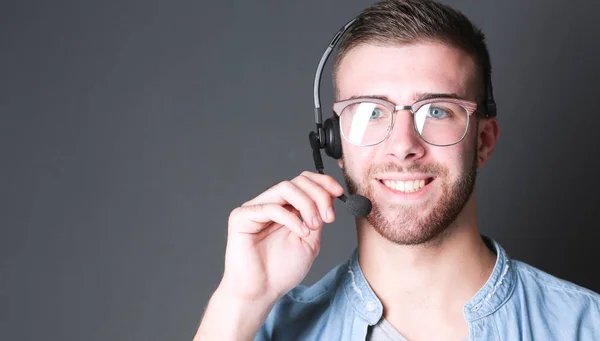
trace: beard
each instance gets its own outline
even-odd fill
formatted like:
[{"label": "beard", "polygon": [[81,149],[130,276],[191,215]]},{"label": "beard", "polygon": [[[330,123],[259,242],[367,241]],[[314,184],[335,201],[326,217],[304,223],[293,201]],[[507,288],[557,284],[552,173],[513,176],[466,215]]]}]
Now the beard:
[{"label": "beard", "polygon": [[[370,224],[383,238],[400,245],[419,245],[433,242],[441,237],[455,221],[469,199],[474,189],[477,171],[477,154],[474,150],[474,156],[470,164],[461,171],[458,179],[452,182],[448,178],[449,172],[447,167],[439,164],[426,165],[413,164],[405,169],[409,172],[416,172],[434,175],[436,184],[441,187],[440,197],[432,206],[429,201],[422,205],[406,205],[390,204],[376,200],[373,195],[373,188],[363,182],[357,182],[348,174],[345,160],[342,156],[344,179],[350,194],[359,194],[368,198],[373,204],[372,211],[366,218]],[[372,178],[373,174],[384,172],[402,172],[402,168],[392,163],[375,167],[371,166],[366,172],[367,178]],[[429,213],[424,215],[425,208],[429,208]],[[425,207],[428,203],[430,207]]]}]

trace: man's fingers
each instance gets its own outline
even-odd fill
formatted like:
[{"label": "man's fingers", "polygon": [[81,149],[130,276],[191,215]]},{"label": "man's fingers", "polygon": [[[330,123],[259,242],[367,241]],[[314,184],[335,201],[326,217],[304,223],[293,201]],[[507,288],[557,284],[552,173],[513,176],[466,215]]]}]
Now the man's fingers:
[{"label": "man's fingers", "polygon": [[298,216],[294,212],[276,204],[261,204],[257,205],[239,207],[232,211],[229,220],[229,224],[236,232],[254,234],[258,233],[270,225],[269,222],[277,223],[285,226],[298,236],[303,238],[308,236],[310,232]]},{"label": "man's fingers", "polygon": [[302,189],[314,202],[319,212],[320,217],[322,221],[330,223],[335,220],[334,208],[333,201],[335,200],[331,192],[329,192],[319,184],[315,182],[310,178],[305,175],[300,175],[291,181],[298,187]]},{"label": "man's fingers", "polygon": [[[343,187],[331,176],[307,171],[305,171],[298,176],[305,176],[321,186],[325,190],[330,193],[332,197],[339,197],[344,191]],[[282,205],[287,203],[277,193],[283,183],[288,181],[284,181],[275,185],[242,205],[243,206],[247,206],[266,203],[276,203]]]},{"label": "man's fingers", "polygon": [[310,228],[316,229],[322,226],[322,221],[314,200],[303,190],[291,181],[283,181],[274,186],[254,199],[241,206],[243,207],[268,204],[285,205],[290,205],[299,211],[306,225]]},{"label": "man's fingers", "polygon": [[301,216],[307,226],[312,229],[317,229],[321,227],[323,222],[333,222],[335,219],[333,200],[344,192],[342,186],[332,177],[327,175],[306,171],[290,181],[283,181],[273,186],[253,199],[243,204],[242,207],[264,204],[292,205],[301,212]]},{"label": "man's fingers", "polygon": [[319,185],[328,192],[334,197],[337,197],[344,193],[343,187],[332,177],[328,175],[322,174],[306,171],[305,171],[300,174],[300,176],[304,176],[310,179],[314,182]]}]

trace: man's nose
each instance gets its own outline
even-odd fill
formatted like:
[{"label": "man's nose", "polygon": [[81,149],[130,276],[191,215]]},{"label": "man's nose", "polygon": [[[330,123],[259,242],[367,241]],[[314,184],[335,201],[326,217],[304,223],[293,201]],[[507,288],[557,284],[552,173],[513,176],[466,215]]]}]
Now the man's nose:
[{"label": "man's nose", "polygon": [[384,141],[387,154],[400,160],[415,160],[422,157],[425,152],[425,143],[419,136],[414,127],[414,118],[412,113],[403,107],[401,107],[394,115],[394,120],[388,138]]}]

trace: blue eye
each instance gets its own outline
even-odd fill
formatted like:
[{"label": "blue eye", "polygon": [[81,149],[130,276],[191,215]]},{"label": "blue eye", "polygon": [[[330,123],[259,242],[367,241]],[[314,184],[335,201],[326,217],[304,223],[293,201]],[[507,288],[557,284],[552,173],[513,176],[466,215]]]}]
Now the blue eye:
[{"label": "blue eye", "polygon": [[428,116],[436,119],[443,118],[446,116],[448,116],[448,112],[445,110],[439,107],[435,107],[431,106],[428,111]]},{"label": "blue eye", "polygon": [[370,118],[371,120],[380,118],[385,115],[384,114],[382,110],[378,108],[374,108],[371,114]]}]

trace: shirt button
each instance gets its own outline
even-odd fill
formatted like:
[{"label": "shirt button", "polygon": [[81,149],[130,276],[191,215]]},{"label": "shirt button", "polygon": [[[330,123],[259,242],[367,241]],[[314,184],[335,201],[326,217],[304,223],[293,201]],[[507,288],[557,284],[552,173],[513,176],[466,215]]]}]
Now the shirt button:
[{"label": "shirt button", "polygon": [[371,312],[372,311],[376,309],[377,305],[375,302],[371,301],[367,303],[366,306],[367,311]]}]

